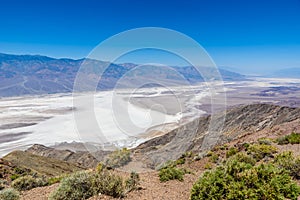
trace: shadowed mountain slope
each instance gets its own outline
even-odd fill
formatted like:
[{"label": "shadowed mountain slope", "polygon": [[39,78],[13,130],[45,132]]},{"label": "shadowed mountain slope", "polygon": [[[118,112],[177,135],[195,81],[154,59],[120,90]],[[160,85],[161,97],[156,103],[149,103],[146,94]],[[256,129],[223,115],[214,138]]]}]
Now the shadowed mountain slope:
[{"label": "shadowed mountain slope", "polygon": [[192,151],[196,153],[200,153],[210,149],[217,144],[222,144],[247,135],[257,132],[264,134],[268,132],[276,135],[281,133],[283,128],[288,131],[300,131],[300,108],[283,107],[269,104],[254,104],[235,107],[223,112],[216,114],[212,120],[211,116],[202,117],[184,125],[164,135],[152,139],[140,145],[134,150],[137,156],[145,163],[149,166],[155,167],[171,159],[177,159],[184,153],[188,151]]},{"label": "shadowed mountain slope", "polygon": [[[163,83],[179,85],[184,84],[192,84],[203,81],[202,77],[192,66],[180,67],[165,67],[148,65],[139,67],[137,64],[114,64],[96,60],[88,59],[80,59],[76,60],[70,59],[57,59],[44,56],[34,55],[12,55],[0,53],[0,96],[13,96],[39,94],[59,93],[72,92],[75,79],[79,70],[82,65],[84,66],[80,72],[83,80],[79,85],[83,87],[79,90],[91,90],[92,85],[96,85],[98,90],[105,90],[114,88],[120,78],[124,78],[119,87],[130,87],[141,84],[142,85],[146,82],[153,82],[153,80],[158,80]],[[224,80],[243,80],[246,78],[243,75],[225,70],[220,70],[220,74]],[[202,67],[202,70],[207,79],[213,79],[216,73],[215,69]],[[102,74],[100,82],[99,81],[100,74]],[[104,71],[106,65],[108,68]],[[151,88],[151,85],[146,86]]]}]

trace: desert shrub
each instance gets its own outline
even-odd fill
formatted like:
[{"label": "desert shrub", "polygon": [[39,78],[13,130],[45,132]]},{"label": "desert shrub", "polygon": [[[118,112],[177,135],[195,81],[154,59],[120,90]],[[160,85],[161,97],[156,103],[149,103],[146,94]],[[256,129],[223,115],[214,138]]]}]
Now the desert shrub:
[{"label": "desert shrub", "polygon": [[21,175],[24,175],[22,176],[27,175],[28,175],[30,171],[31,170],[26,169],[18,168],[20,167],[15,167],[14,169],[14,173]]},{"label": "desert shrub", "polygon": [[172,167],[168,166],[170,167],[166,167],[159,170],[159,177],[161,182],[165,182],[170,180],[174,180],[176,179],[180,181],[183,181],[183,178],[186,173],[186,170],[178,168],[171,166]]},{"label": "desert shrub", "polygon": [[6,189],[5,189],[1,191],[0,192],[0,199],[3,200],[18,200],[20,199],[20,195],[19,192],[12,188],[8,188]]},{"label": "desert shrub", "polygon": [[130,150],[123,148],[124,149],[117,150],[111,153],[106,160],[105,163],[109,168],[117,168],[125,165],[129,162],[131,161],[130,154]]},{"label": "desert shrub", "polygon": [[277,139],[277,142],[279,145],[290,144],[288,143],[293,144],[300,144],[300,134],[298,133],[294,133],[294,132],[289,135],[284,136]]},{"label": "desert shrub", "polygon": [[[287,198],[296,200],[300,193],[300,187],[295,183],[284,169],[280,169],[271,164],[261,164],[256,166],[252,164],[256,162],[251,157],[241,153],[240,155],[231,157],[226,164],[220,166],[213,170],[205,172],[193,186],[191,193],[191,200],[214,199],[234,200],[235,199],[285,199]],[[244,160],[244,162],[239,160]]]},{"label": "desert shrub", "polygon": [[180,157],[183,158],[191,158],[195,156],[193,152],[189,151],[187,152],[186,152]]},{"label": "desert shrub", "polygon": [[58,188],[50,195],[49,199],[58,200],[63,200],[72,199],[77,200],[86,199],[90,197],[94,194],[92,187],[92,174],[91,172],[81,171],[82,172],[77,172],[63,179],[60,184]]},{"label": "desert shrub", "polygon": [[4,189],[6,187],[7,183],[7,181],[3,179],[0,179],[0,190]]},{"label": "desert shrub", "polygon": [[180,165],[185,164],[185,160],[186,162],[185,158],[180,158],[176,160],[174,164],[177,166],[178,165]]},{"label": "desert shrub", "polygon": [[226,163],[226,173],[227,173],[232,176],[234,176],[240,173],[245,170],[249,169],[255,165],[256,161],[250,156],[243,153],[239,153],[229,158]]},{"label": "desert shrub", "polygon": [[256,160],[260,160],[264,158],[265,157],[270,157],[279,150],[275,147],[270,145],[260,144],[253,144],[252,146],[251,144],[247,150],[249,154],[250,153]]},{"label": "desert shrub", "polygon": [[247,150],[249,148],[250,144],[248,143],[243,143],[242,146]]},{"label": "desert shrub", "polygon": [[11,181],[13,181],[19,178],[21,176],[18,174],[12,174],[10,177]]},{"label": "desert shrub", "polygon": [[54,200],[70,200],[68,199],[76,200],[80,200],[87,199],[91,197],[100,193],[115,197],[122,197],[124,193],[124,187],[122,178],[116,175],[110,173],[106,170],[104,170],[100,173],[83,171],[75,173],[61,180],[59,187],[50,195],[49,199]]},{"label": "desert shrub", "polygon": [[140,179],[139,174],[135,172],[131,172],[130,177],[130,178],[126,180],[126,185],[125,183],[127,191],[137,190],[139,185]]},{"label": "desert shrub", "polygon": [[100,173],[106,168],[104,164],[101,162],[99,163],[98,164],[96,168],[96,172]]},{"label": "desert shrub", "polygon": [[14,167],[12,172],[13,172],[10,176],[11,181],[13,181],[23,176],[26,176],[32,173],[31,172],[29,169],[25,169],[17,167]]},{"label": "desert shrub", "polygon": [[292,152],[288,151],[281,153],[276,156],[274,160],[274,165],[275,165],[280,168],[282,168],[286,170],[290,173],[290,175],[297,179],[300,179],[300,160],[299,158],[295,158]]},{"label": "desert shrub", "polygon": [[47,185],[52,185],[56,183],[59,183],[62,179],[66,177],[67,176],[64,175],[60,176],[52,177],[48,178],[47,183]]},{"label": "desert shrub", "polygon": [[289,143],[287,139],[286,140],[286,136],[282,136],[284,137],[280,137],[276,139],[276,142],[280,145],[284,145]]},{"label": "desert shrub", "polygon": [[234,155],[238,152],[238,149],[234,147],[233,147],[229,148],[229,149],[226,153],[226,157],[228,158]]},{"label": "desert shrub", "polygon": [[206,171],[200,178],[193,186],[191,193],[191,200],[218,199],[223,199],[223,195],[225,188],[225,184],[227,184],[226,175],[221,167],[218,167],[212,171]]},{"label": "desert shrub", "polygon": [[209,157],[209,161],[215,163],[217,163],[218,159],[219,159],[219,155],[211,151],[209,151],[206,156]]},{"label": "desert shrub", "polygon": [[212,169],[212,164],[208,162],[208,164],[207,162],[204,166],[204,169]]},{"label": "desert shrub", "polygon": [[47,185],[47,183],[44,179],[40,178],[35,178],[31,176],[27,175],[28,176],[24,176],[17,179],[12,182],[11,186],[16,189],[20,191],[29,190],[33,188],[40,187]]},{"label": "desert shrub", "polygon": [[206,154],[207,157],[209,157],[213,155],[215,153],[212,151],[208,151]]},{"label": "desert shrub", "polygon": [[259,138],[258,140],[259,144],[270,145],[272,144],[272,140],[269,138]]},{"label": "desert shrub", "polygon": [[222,145],[218,145],[220,146],[215,146],[213,149],[213,151],[223,150],[227,150],[228,146]]},{"label": "desert shrub", "polygon": [[300,134],[298,133],[291,133],[290,135],[286,136],[287,141],[291,144],[300,144]]},{"label": "desert shrub", "polygon": [[111,196],[116,198],[121,197],[123,197],[125,192],[125,188],[123,183],[123,179],[121,177],[111,173],[106,170],[104,170],[100,173],[95,173],[92,180],[92,185],[93,191],[95,195],[100,193],[103,194]]},{"label": "desert shrub", "polygon": [[241,162],[252,165],[252,166],[256,164],[256,160],[253,157],[242,152],[241,152],[239,153],[238,153],[233,156],[227,160],[227,163],[234,161]]}]

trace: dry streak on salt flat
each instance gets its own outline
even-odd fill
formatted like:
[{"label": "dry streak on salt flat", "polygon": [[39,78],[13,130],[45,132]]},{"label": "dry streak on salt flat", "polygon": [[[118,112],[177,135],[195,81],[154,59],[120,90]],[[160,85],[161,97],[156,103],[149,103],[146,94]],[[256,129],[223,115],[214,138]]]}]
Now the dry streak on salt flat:
[{"label": "dry streak on salt flat", "polygon": [[[152,127],[159,127],[159,129],[168,129],[168,126],[158,126],[164,124],[173,124],[174,127],[180,120],[182,116],[180,112],[170,115],[167,110],[161,110],[151,109],[141,106],[137,106],[129,103],[131,98],[149,98],[157,96],[163,96],[164,88],[153,88],[149,89],[144,89],[134,94],[130,94],[127,90],[118,91],[97,92],[93,97],[94,103],[93,107],[83,102],[79,105],[73,105],[73,98],[72,94],[61,94],[26,97],[6,98],[0,99],[0,155],[4,155],[14,149],[23,149],[35,143],[50,145],[61,142],[70,142],[74,141],[99,143],[104,142],[113,142],[119,146],[132,146],[144,141],[142,138],[136,138],[137,135],[142,134]],[[95,118],[97,121],[97,126],[88,127],[84,127],[84,120],[91,120],[92,116],[81,114],[90,110],[91,108],[95,114]],[[89,94],[76,94],[74,98],[89,97]],[[178,100],[176,96],[172,96],[165,99],[173,99]],[[150,90],[152,96],[147,94]],[[104,135],[104,140],[100,133]],[[164,96],[170,96],[169,94]],[[129,126],[127,122],[130,122]]]}]

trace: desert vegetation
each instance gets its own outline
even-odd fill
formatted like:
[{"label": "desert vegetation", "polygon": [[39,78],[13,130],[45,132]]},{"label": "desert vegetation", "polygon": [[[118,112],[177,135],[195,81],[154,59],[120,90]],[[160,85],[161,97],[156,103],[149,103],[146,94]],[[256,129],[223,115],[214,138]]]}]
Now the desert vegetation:
[{"label": "desert vegetation", "polygon": [[109,155],[105,162],[105,165],[110,168],[117,168],[125,165],[129,162],[131,161],[130,154],[130,150],[126,149],[128,148],[122,148],[124,149],[116,150],[114,152]]},{"label": "desert vegetation", "polygon": [[247,149],[249,151],[246,151],[254,157],[252,158],[254,158],[258,161],[266,157],[271,157],[273,154],[278,152],[278,150],[275,146],[263,144],[252,144],[254,145],[250,145]]},{"label": "desert vegetation", "polygon": [[191,193],[191,200],[210,199],[287,199],[297,199],[300,193],[300,187],[292,179],[287,171],[279,168],[273,164],[267,163],[255,164],[256,160],[250,155],[244,153],[240,153],[234,156],[233,156],[226,161],[227,162],[210,171],[206,171],[193,186]]},{"label": "desert vegetation", "polygon": [[20,195],[18,191],[12,188],[6,188],[8,189],[4,189],[0,191],[0,199],[3,200],[18,200],[20,199]]},{"label": "desert vegetation", "polygon": [[286,170],[290,175],[291,176],[297,179],[300,179],[300,158],[294,156],[293,152],[289,151],[285,151],[277,155],[276,156],[273,162],[275,166],[279,167],[278,168]]},{"label": "desert vegetation", "polygon": [[87,199],[91,197],[99,194],[103,194],[117,198],[123,197],[129,192],[138,189],[140,179],[138,174],[134,172],[131,173],[129,178],[125,180],[120,176],[117,175],[110,171],[105,168],[98,168],[94,171],[83,171],[77,172],[61,180],[59,187],[50,195],[50,200],[69,200],[67,199],[80,200]]},{"label": "desert vegetation", "polygon": [[166,182],[170,180],[176,180],[183,181],[184,179],[184,175],[187,174],[192,173],[191,171],[183,167],[182,165],[186,163],[187,160],[191,161],[193,154],[190,152],[186,152],[188,153],[183,154],[180,158],[174,161],[169,161],[163,166],[159,169],[159,173],[158,175],[161,182]]},{"label": "desert vegetation", "polygon": [[12,182],[11,186],[16,189],[20,191],[29,190],[33,188],[40,187],[48,185],[47,181],[43,178],[35,178],[31,176],[27,175],[28,176],[24,176],[17,179]]},{"label": "desert vegetation", "polygon": [[213,152],[208,152],[207,156],[210,157],[217,154],[222,155],[218,158],[223,161],[217,163],[215,167],[207,162],[204,168],[207,170],[200,176],[197,182],[193,185],[190,198],[193,200],[208,199],[294,199],[296,200],[300,194],[300,187],[295,180],[300,178],[300,158],[295,156],[292,151],[280,151],[276,146],[276,142],[280,145],[289,144],[298,144],[299,134],[291,133],[292,134],[277,139],[259,138],[256,142],[240,144],[239,149],[235,147],[224,148],[223,146],[215,147]]},{"label": "desert vegetation", "polygon": [[277,141],[279,145],[290,144],[300,144],[300,134],[298,133],[294,133],[294,132],[290,134],[279,138],[278,137]]}]

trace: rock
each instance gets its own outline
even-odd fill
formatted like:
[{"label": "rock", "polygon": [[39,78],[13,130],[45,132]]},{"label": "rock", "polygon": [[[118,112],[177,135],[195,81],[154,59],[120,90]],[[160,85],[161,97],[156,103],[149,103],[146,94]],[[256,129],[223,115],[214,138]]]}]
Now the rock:
[{"label": "rock", "polygon": [[252,104],[250,105],[245,105],[232,108],[224,112],[220,112],[213,116],[213,121],[211,116],[202,117],[186,124],[162,136],[157,137],[146,142],[140,145],[134,150],[140,153],[148,163],[152,161],[152,166],[156,167],[161,165],[168,160],[177,160],[184,152],[191,151],[199,154],[198,157],[202,157],[206,151],[211,149],[216,145],[223,144],[252,133],[266,129],[271,129],[275,126],[286,124],[300,119],[300,108],[295,108],[265,104]]}]

